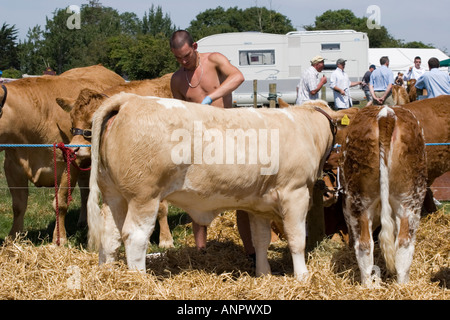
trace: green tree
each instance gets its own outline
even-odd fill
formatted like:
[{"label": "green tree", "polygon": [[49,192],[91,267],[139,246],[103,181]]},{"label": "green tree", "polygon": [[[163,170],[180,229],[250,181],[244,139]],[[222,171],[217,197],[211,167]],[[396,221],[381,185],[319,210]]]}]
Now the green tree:
[{"label": "green tree", "polygon": [[370,46],[372,48],[395,47],[423,48],[428,46],[420,42],[411,42],[405,44],[402,40],[396,39],[389,33],[386,27],[382,26],[379,28],[368,28],[367,23],[367,18],[365,17],[360,18],[355,16],[355,15],[350,9],[342,9],[338,10],[328,10],[319,16],[316,16],[314,24],[304,26],[305,30],[333,30],[350,29],[368,34]]},{"label": "green tree", "polygon": [[257,31],[262,32],[282,34],[295,30],[292,25],[291,21],[286,17],[281,14],[267,8],[253,7],[243,10],[236,7],[225,9],[219,6],[215,9],[208,9],[197,15],[195,20],[191,21],[188,30],[196,40],[214,34],[232,32]]},{"label": "green tree", "polygon": [[46,66],[44,54],[43,50],[44,40],[44,33],[39,25],[37,25],[28,30],[27,37],[25,41],[20,43],[18,47],[19,48],[19,52],[20,68],[23,73],[41,75]]},{"label": "green tree", "polygon": [[144,34],[134,38],[127,36],[120,36],[109,39],[110,48],[109,53],[109,59],[108,64],[118,73],[131,80],[152,79],[174,71],[177,67],[176,61],[173,56],[170,50],[168,38],[161,36],[153,36],[149,34]]},{"label": "green tree", "polygon": [[18,31],[14,25],[10,26],[4,22],[0,30],[0,70],[11,68],[16,68],[17,70],[20,66],[18,56],[17,39],[17,35]]},{"label": "green tree", "polygon": [[177,30],[177,27],[173,24],[171,19],[169,15],[163,13],[161,5],[155,8],[153,4],[149,10],[149,13],[145,12],[143,17],[142,24],[142,34],[149,34],[154,36],[161,35],[169,39],[173,32]]}]

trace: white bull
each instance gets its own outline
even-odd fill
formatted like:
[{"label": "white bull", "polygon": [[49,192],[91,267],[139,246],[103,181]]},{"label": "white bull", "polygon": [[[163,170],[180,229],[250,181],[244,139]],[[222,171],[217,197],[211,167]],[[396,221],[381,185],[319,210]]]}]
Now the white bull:
[{"label": "white bull", "polygon": [[[128,268],[145,271],[145,258],[148,238],[153,231],[160,201],[164,199],[189,212],[193,220],[202,225],[208,225],[221,212],[227,209],[241,209],[249,212],[253,243],[256,250],[256,275],[271,273],[266,253],[270,242],[270,221],[274,220],[283,223],[293,260],[295,276],[301,281],[308,273],[305,262],[305,219],[311,203],[312,192],[315,181],[320,176],[323,164],[332,146],[334,138],[330,119],[327,114],[312,107],[294,107],[286,109],[222,109],[170,99],[137,96],[133,94],[122,93],[112,97],[101,106],[94,116],[93,123],[91,189],[88,205],[89,241],[92,248],[99,248],[99,263],[114,261],[119,244],[124,241]],[[103,197],[103,208],[101,212],[98,204],[100,191]]]}]

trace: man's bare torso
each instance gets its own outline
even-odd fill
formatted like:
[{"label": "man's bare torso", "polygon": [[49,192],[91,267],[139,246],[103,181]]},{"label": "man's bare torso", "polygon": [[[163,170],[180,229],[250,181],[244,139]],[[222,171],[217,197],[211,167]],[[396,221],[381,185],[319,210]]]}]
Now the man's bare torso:
[{"label": "man's bare torso", "polygon": [[[199,103],[211,92],[218,88],[223,81],[225,81],[225,76],[220,74],[213,62],[210,61],[210,57],[212,53],[199,53],[200,57],[199,65],[193,70],[188,70],[182,67],[177,71],[174,74],[172,78],[172,88],[177,88],[176,92],[174,92],[174,97],[180,99],[187,101]],[[230,108],[232,105],[232,95],[230,94],[222,98],[215,100],[212,104],[213,106]]]}]

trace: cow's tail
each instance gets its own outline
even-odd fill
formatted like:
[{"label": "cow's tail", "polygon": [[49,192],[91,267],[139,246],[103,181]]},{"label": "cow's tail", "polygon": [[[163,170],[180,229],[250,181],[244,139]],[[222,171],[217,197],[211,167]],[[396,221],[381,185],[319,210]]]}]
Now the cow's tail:
[{"label": "cow's tail", "polygon": [[90,183],[89,182],[90,191],[87,205],[88,215],[88,225],[89,229],[88,236],[88,246],[90,250],[98,250],[100,246],[100,241],[104,228],[103,217],[99,206],[100,196],[100,190],[98,184],[98,179],[100,164],[100,147],[103,128],[105,123],[111,116],[119,111],[123,101],[123,94],[118,94],[113,97],[105,101],[94,114],[93,118],[92,129],[91,152],[91,160]]},{"label": "cow's tail", "polygon": [[386,262],[387,268],[393,274],[395,270],[395,254],[396,250],[395,245],[395,221],[392,215],[392,210],[389,199],[389,175],[392,150],[392,139],[396,123],[396,118],[394,110],[388,106],[384,106],[379,113],[378,116],[380,159],[380,189],[381,211],[381,230],[379,236],[380,245]]}]

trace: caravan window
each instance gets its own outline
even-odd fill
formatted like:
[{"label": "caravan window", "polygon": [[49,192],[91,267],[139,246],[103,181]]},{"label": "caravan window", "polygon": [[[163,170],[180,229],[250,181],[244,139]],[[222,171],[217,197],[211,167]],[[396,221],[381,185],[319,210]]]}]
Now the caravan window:
[{"label": "caravan window", "polygon": [[253,50],[251,51],[248,50],[244,51],[239,51],[239,66],[256,65],[274,65],[275,63],[275,50]]},{"label": "caravan window", "polygon": [[321,46],[321,50],[324,51],[336,50],[340,50],[340,43],[322,43]]}]

